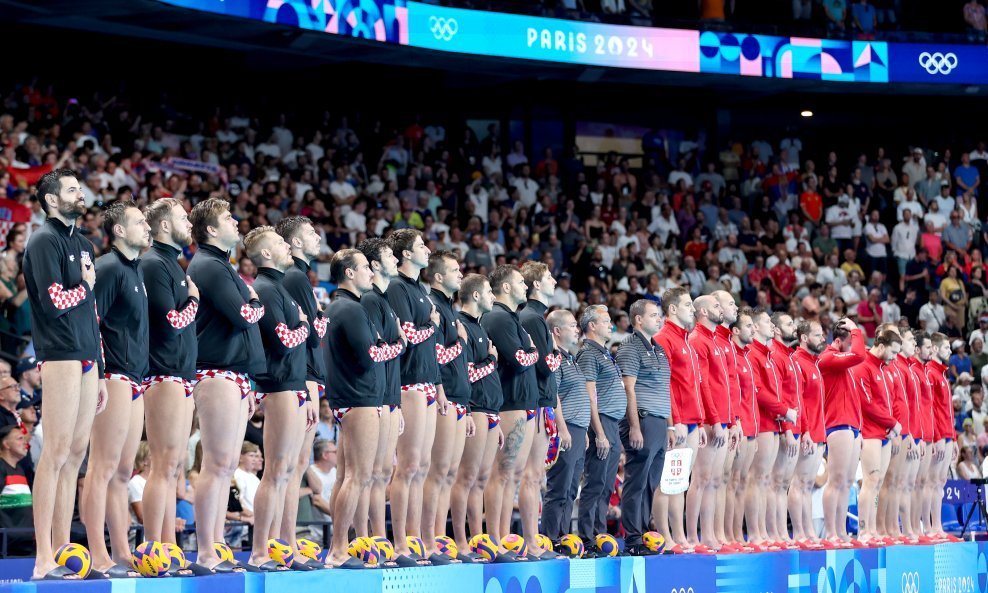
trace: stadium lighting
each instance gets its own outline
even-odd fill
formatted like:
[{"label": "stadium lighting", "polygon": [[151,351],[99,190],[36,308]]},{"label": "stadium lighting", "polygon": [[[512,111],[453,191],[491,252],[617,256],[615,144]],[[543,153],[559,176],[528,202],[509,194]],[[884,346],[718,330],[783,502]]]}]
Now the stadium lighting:
[{"label": "stadium lighting", "polygon": [[800,112],[800,116],[807,118],[813,117],[814,113],[812,111],[808,110],[804,110]]}]

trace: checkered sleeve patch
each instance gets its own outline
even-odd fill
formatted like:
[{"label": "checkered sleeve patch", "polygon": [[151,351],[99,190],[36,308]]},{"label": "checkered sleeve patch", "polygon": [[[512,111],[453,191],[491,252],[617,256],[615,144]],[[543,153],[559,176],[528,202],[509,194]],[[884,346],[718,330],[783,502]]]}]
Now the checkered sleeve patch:
[{"label": "checkered sleeve patch", "polygon": [[86,296],[86,290],[85,286],[81,284],[72,290],[66,290],[60,283],[53,283],[48,289],[49,296],[53,304],[57,309],[62,310],[68,309],[76,306],[85,300]]},{"label": "checkered sleeve patch", "polygon": [[528,353],[521,349],[520,349],[515,352],[515,357],[519,364],[523,366],[531,366],[535,364],[538,360],[538,353],[539,352],[535,351]]},{"label": "checkered sleeve patch", "polygon": [[433,335],[435,331],[435,327],[431,326],[423,330],[416,330],[415,325],[409,321],[402,324],[402,328],[409,342],[414,345],[420,344],[425,341]]},{"label": "checkered sleeve patch", "polygon": [[383,362],[394,359],[401,354],[404,349],[402,342],[399,342],[394,344],[374,345],[370,346],[369,353],[372,359],[376,362]]},{"label": "checkered sleeve patch", "polygon": [[443,365],[447,364],[457,358],[462,352],[462,342],[458,340],[453,346],[447,348],[437,343],[436,348],[437,360],[439,364]]},{"label": "checkered sleeve patch", "polygon": [[468,362],[468,379],[470,383],[474,383],[484,378],[494,372],[497,364],[495,360],[491,360],[488,364],[478,367],[472,362]]},{"label": "checkered sleeve patch", "polygon": [[195,319],[198,309],[198,301],[191,300],[181,311],[171,310],[166,314],[166,319],[173,329],[183,329],[192,323]]},{"label": "checkered sleeve patch", "polygon": [[309,335],[309,328],[306,323],[294,330],[290,330],[285,323],[280,323],[276,325],[275,331],[279,339],[286,348],[294,348],[304,343]]},{"label": "checkered sleeve patch", "polygon": [[255,308],[250,303],[246,303],[241,307],[240,312],[241,316],[249,323],[253,324],[258,322],[263,317],[265,310],[264,306]]},{"label": "checkered sleeve patch", "polygon": [[328,324],[325,319],[320,317],[314,320],[313,325],[319,338],[321,339],[325,336],[327,329]]}]

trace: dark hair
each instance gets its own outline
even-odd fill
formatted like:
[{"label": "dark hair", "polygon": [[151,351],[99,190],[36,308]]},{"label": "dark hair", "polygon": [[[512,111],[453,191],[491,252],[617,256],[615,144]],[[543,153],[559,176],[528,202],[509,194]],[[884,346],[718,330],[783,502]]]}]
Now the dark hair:
[{"label": "dark hair", "polygon": [[428,265],[425,271],[427,284],[431,284],[434,280],[435,274],[445,274],[445,264],[446,260],[452,260],[458,262],[457,258],[452,252],[444,250],[438,250],[430,254],[428,261]]},{"label": "dark hair", "polygon": [[785,316],[789,316],[789,314],[784,312],[776,312],[772,313],[770,318],[773,324],[777,328],[779,328],[781,323],[781,317]]},{"label": "dark hair", "polygon": [[292,216],[284,218],[276,225],[275,230],[285,241],[291,243],[291,241],[305,224],[313,225],[311,219],[303,216]]},{"label": "dark hair", "polygon": [[493,292],[496,295],[502,294],[502,287],[504,283],[509,282],[513,273],[518,272],[518,268],[512,265],[503,264],[496,267],[489,275],[489,280]]},{"label": "dark hair", "polygon": [[796,333],[797,340],[804,336],[808,336],[811,332],[813,322],[814,323],[818,323],[818,322],[807,320],[802,320],[797,324]]},{"label": "dark hair", "polygon": [[229,211],[229,202],[220,198],[209,198],[195,205],[189,215],[190,222],[192,223],[192,231],[193,239],[201,245],[207,242],[210,237],[206,228],[210,226],[217,227],[219,216]]},{"label": "dark hair", "polygon": [[181,206],[182,204],[179,200],[172,198],[159,198],[144,208],[144,214],[147,222],[151,229],[151,235],[154,236],[160,229],[160,225],[163,220],[168,217],[175,206]]},{"label": "dark hair", "polygon": [[738,329],[740,326],[742,317],[748,317],[750,320],[753,316],[753,312],[751,308],[746,307],[738,311],[737,319],[729,325],[730,329]]},{"label": "dark hair", "polygon": [[0,442],[4,441],[13,431],[21,432],[20,426],[15,425],[7,425],[0,428]]},{"label": "dark hair", "polygon": [[669,316],[669,310],[672,305],[679,306],[681,297],[685,296],[689,297],[689,292],[686,288],[679,286],[668,289],[661,296],[662,309],[665,316]]},{"label": "dark hair", "polygon": [[358,264],[356,256],[361,254],[361,251],[354,249],[341,249],[332,256],[330,264],[330,281],[335,284],[340,284],[346,280],[345,270],[349,269],[355,269]]},{"label": "dark hair", "polygon": [[489,282],[488,278],[480,274],[472,273],[465,276],[461,284],[459,294],[461,302],[473,301],[473,294],[482,292],[484,284]]},{"label": "dark hair", "polygon": [[8,249],[18,235],[26,235],[26,231],[22,229],[14,227],[7,233],[5,241],[6,247],[7,245]]},{"label": "dark hair", "polygon": [[633,325],[634,325],[636,317],[645,315],[649,304],[656,305],[658,304],[653,301],[643,298],[636,301],[630,306],[628,315]]},{"label": "dark hair", "polygon": [[113,201],[103,209],[104,222],[103,220],[103,230],[112,245],[115,240],[113,229],[117,224],[124,224],[126,212],[129,208],[139,209],[138,205],[132,201]]},{"label": "dark hair", "polygon": [[49,212],[45,196],[49,194],[59,196],[61,189],[61,178],[72,177],[78,180],[78,176],[73,170],[63,168],[51,171],[43,175],[39,180],[37,184],[37,199],[41,204],[46,214]]},{"label": "dark hair", "polygon": [[367,258],[369,263],[374,262],[382,264],[381,253],[384,248],[393,250],[392,242],[379,238],[367,238],[355,247]]},{"label": "dark hair", "polygon": [[404,261],[404,251],[411,251],[414,244],[415,240],[421,237],[421,232],[415,229],[409,228],[403,228],[393,232],[390,238],[395,255],[398,259],[400,266]]},{"label": "dark hair", "polygon": [[835,321],[831,329],[831,332],[834,339],[846,339],[850,336],[850,332],[841,325],[841,321],[845,318],[843,317]]}]

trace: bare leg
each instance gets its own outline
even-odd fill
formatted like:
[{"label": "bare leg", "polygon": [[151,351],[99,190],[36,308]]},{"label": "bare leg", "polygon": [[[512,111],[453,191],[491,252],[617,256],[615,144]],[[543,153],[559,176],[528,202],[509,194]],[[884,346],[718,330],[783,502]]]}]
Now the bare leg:
[{"label": "bare leg", "polygon": [[729,449],[725,456],[723,471],[721,475],[721,486],[718,491],[715,515],[716,536],[719,542],[730,543],[735,541],[732,529],[728,529],[727,525],[733,525],[735,494],[735,485],[732,480],[732,472],[734,464],[738,457],[738,445],[733,450]]},{"label": "bare leg", "polygon": [[148,541],[159,541],[166,536],[174,537],[174,512],[171,513],[172,534],[164,531],[169,501],[175,497],[179,470],[186,458],[190,424],[185,423],[188,418],[188,405],[184,386],[178,383],[167,381],[149,387],[142,398],[145,406],[146,428],[150,454],[150,469],[142,501],[145,537]]},{"label": "bare leg", "polygon": [[[297,458],[292,475],[288,479],[285,495],[285,504],[280,523],[271,532],[280,534],[279,537],[288,543],[297,553],[296,538],[299,500],[302,480],[308,467],[312,452],[316,432],[314,427],[306,431],[307,415],[304,409],[299,411],[294,430],[297,441],[293,449]],[[319,404],[318,387],[315,382],[307,381],[306,384],[309,400],[305,405],[311,408],[317,417]]]},{"label": "bare leg", "polygon": [[117,470],[111,479],[107,494],[106,520],[109,531],[113,561],[131,567],[131,552],[129,543],[130,511],[128,487],[129,481],[133,475],[136,454],[143,434],[144,422],[144,401],[142,397],[134,401],[131,406],[130,424]]},{"label": "bare leg", "polygon": [[[674,543],[686,546],[690,545],[684,530],[685,502],[685,496],[681,494],[669,496],[669,514],[670,530]],[[697,427],[697,429],[688,434],[686,444],[693,452],[694,465],[698,456],[699,446],[699,431],[703,428]]]},{"label": "bare leg", "polygon": [[[41,578],[55,567],[53,544],[56,514],[63,521],[67,516],[70,522],[75,500],[75,487],[78,468],[73,455],[73,443],[83,439],[88,442],[97,403],[94,379],[87,379],[88,385],[84,387],[80,361],[50,361],[43,364],[41,371],[46,393],[42,405],[44,433],[41,455],[37,466],[33,494],[33,510],[37,549],[33,578]],[[63,534],[61,538],[67,540],[68,525],[57,528]],[[71,487],[71,492],[56,492],[63,483]],[[69,505],[68,511],[58,508],[59,503]],[[62,474],[71,475],[72,480],[62,480]],[[87,374],[95,376],[95,371]]]},{"label": "bare leg", "polygon": [[526,411],[522,410],[501,411],[501,428],[504,433],[504,446],[496,454],[489,485],[484,491],[485,513],[487,532],[495,542],[500,542],[501,537],[507,534],[502,531],[502,507],[507,507],[507,513],[509,518],[513,505],[514,492],[512,487],[514,483],[514,469],[524,443],[525,437]]},{"label": "bare leg", "polygon": [[[421,523],[421,535],[426,547],[427,552],[438,553],[435,545],[436,527],[438,520],[438,508],[441,502],[442,485],[450,471],[456,439],[457,423],[455,405],[449,404],[446,415],[439,415],[435,420],[434,440],[431,447],[431,456],[424,456],[432,463],[423,463],[422,467],[428,472],[423,489],[423,499]],[[442,521],[445,525],[445,516]]]},{"label": "bare leg", "polygon": [[390,488],[393,533],[395,550],[398,555],[409,555],[406,536],[419,534],[409,529],[418,526],[411,522],[412,509],[415,497],[411,494],[414,487],[421,487],[421,481],[417,479],[423,456],[427,455],[424,446],[427,413],[436,416],[433,408],[427,408],[426,395],[420,391],[403,391],[401,396],[405,430],[398,438],[396,469]]},{"label": "bare leg", "polygon": [[[371,535],[370,517],[372,507],[374,514],[381,515],[382,523],[385,510],[385,495],[386,481],[379,486],[378,477],[383,475],[390,439],[392,413],[389,405],[382,405],[379,427],[379,437],[374,454],[374,463],[370,495],[359,499],[354,521],[354,529],[357,537],[365,537]],[[392,459],[388,465],[394,464]],[[384,534],[384,531],[375,533]],[[381,495],[378,501],[377,495]]]},{"label": "bare leg", "polygon": [[882,471],[883,448],[881,439],[864,439],[861,452],[862,486],[859,497],[859,540],[868,541],[877,535],[875,520],[877,512],[877,500],[883,476]]},{"label": "bare leg", "polygon": [[[731,478],[737,482],[737,489],[735,503],[735,511],[733,528],[736,541],[745,542],[744,526],[745,516],[753,517],[753,511],[749,510],[747,491],[749,484],[752,464],[757,451],[757,440],[743,437],[739,452],[739,459],[735,464],[735,468]],[[753,539],[754,532],[749,525],[749,539]]]},{"label": "bare leg", "polygon": [[780,448],[773,473],[772,479],[773,483],[773,494],[776,512],[775,525],[779,541],[791,541],[787,526],[787,509],[788,489],[793,477],[799,458],[800,445],[797,438],[796,454],[792,456],[788,455],[786,443],[784,437],[780,436]]},{"label": "bare leg", "polygon": [[222,537],[222,527],[231,479],[238,463],[243,436],[246,426],[246,408],[249,404],[241,396],[240,388],[233,382],[218,378],[206,378],[197,384],[194,393],[200,420],[201,444],[203,448],[202,466],[196,486],[196,496],[198,563],[210,568],[221,562],[213,550],[213,541],[223,541],[217,538],[217,530]]},{"label": "bare leg", "polygon": [[81,514],[86,525],[87,537],[93,560],[93,568],[104,572],[114,564],[106,545],[104,531],[107,523],[108,491],[121,463],[123,451],[127,441],[130,424],[132,403],[132,389],[127,381],[107,380],[107,388],[109,396],[105,410],[94,419],[90,445],[89,461],[84,483]]},{"label": "bare leg", "polygon": [[[327,565],[336,566],[348,560],[347,539],[359,498],[365,495],[371,484],[374,459],[372,455],[351,454],[348,460],[349,466],[346,477],[340,486],[340,492],[333,510],[334,529],[331,549],[326,559]],[[341,429],[352,453],[376,450],[380,425],[376,407],[360,407],[351,409],[345,416],[341,425]]]},{"label": "bare leg", "polygon": [[386,417],[388,421],[387,428],[382,423],[381,441],[385,443],[384,453],[379,459],[381,463],[375,466],[374,480],[371,490],[369,514],[371,533],[383,536],[386,532],[386,502],[387,486],[394,470],[394,464],[402,412],[398,407],[392,413],[385,405],[382,414],[382,418]]},{"label": "bare leg", "polygon": [[467,519],[470,494],[477,481],[481,463],[486,452],[488,436],[488,421],[485,413],[472,413],[476,430],[475,437],[465,439],[462,457],[460,461],[451,493],[451,507],[453,531],[453,536],[459,549],[468,551]]},{"label": "bare leg", "polygon": [[526,541],[531,555],[541,556],[544,551],[538,543],[536,536],[539,532],[538,526],[541,501],[540,493],[545,480],[545,461],[548,448],[548,439],[542,419],[541,409],[540,413],[533,423],[533,439],[531,449],[524,467],[519,493],[519,506],[522,528],[522,534]]},{"label": "bare leg", "polygon": [[512,477],[505,492],[501,509],[501,532],[502,536],[510,533],[511,520],[514,508],[514,494],[519,491],[519,488],[527,461],[531,452],[531,448],[534,438],[535,421],[526,421],[524,427],[524,437],[515,460]]},{"label": "bare leg", "polygon": [[846,529],[846,517],[850,487],[854,477],[854,470],[849,467],[858,460],[854,454],[855,448],[855,440],[853,432],[849,430],[838,430],[833,432],[827,437],[828,457],[828,480],[824,488],[825,535],[829,539],[841,538],[848,541]]},{"label": "bare leg", "polygon": [[753,459],[746,491],[747,499],[747,508],[750,513],[747,518],[749,540],[757,544],[763,544],[767,542],[770,536],[767,527],[767,517],[768,513],[767,500],[771,485],[771,474],[778,452],[778,434],[770,432],[766,432],[756,435],[757,449]]},{"label": "bare leg", "polygon": [[698,524],[700,517],[704,514],[703,544],[717,550],[721,546],[714,539],[713,518],[712,513],[715,502],[707,498],[707,504],[703,505],[704,496],[714,491],[711,486],[714,479],[715,467],[718,473],[722,464],[718,465],[717,460],[721,458],[721,448],[714,447],[713,438],[714,430],[708,425],[697,428],[706,432],[706,438],[707,446],[698,451],[693,468],[690,485],[686,498],[686,525],[688,541],[692,546],[701,542],[698,532]]},{"label": "bare leg", "polygon": [[453,446],[453,457],[451,461],[450,468],[441,485],[442,489],[436,517],[435,532],[437,536],[447,534],[447,517],[450,512],[452,489],[456,478],[457,468],[461,466],[466,439],[467,423],[466,416],[456,423],[456,434]]},{"label": "bare leg", "polygon": [[487,442],[476,481],[468,496],[467,508],[470,533],[474,535],[484,533],[484,506],[486,498],[487,486],[490,480],[495,463],[495,459],[500,447],[500,441],[502,434],[500,426],[493,430],[489,430],[487,434]]}]

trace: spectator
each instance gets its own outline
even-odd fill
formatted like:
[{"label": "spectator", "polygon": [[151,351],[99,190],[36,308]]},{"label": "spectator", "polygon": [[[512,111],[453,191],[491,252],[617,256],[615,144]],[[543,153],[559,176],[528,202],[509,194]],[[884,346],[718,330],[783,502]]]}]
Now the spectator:
[{"label": "spectator", "polygon": [[[970,357],[972,369],[971,374],[980,380],[983,370],[988,363],[988,354],[984,350],[984,344],[983,340],[979,338],[975,338],[970,344],[971,348],[971,353]],[[975,427],[980,430],[980,424]]]},{"label": "spectator", "polygon": [[14,378],[19,381],[20,389],[20,397],[22,401],[32,402],[32,405],[40,406],[42,393],[41,384],[41,375],[37,361],[33,356],[29,356],[18,361],[13,374]]},{"label": "spectator", "polygon": [[885,225],[879,222],[880,212],[876,209],[871,212],[869,221],[864,228],[864,233],[866,240],[866,246],[865,251],[868,258],[869,271],[879,271],[884,274],[888,272],[887,257],[887,246],[890,242],[889,234]]},{"label": "spectator", "polygon": [[252,442],[246,441],[242,444],[240,460],[238,467],[234,473],[233,481],[239,493],[238,501],[242,511],[239,517],[233,519],[248,522],[253,515],[254,503],[254,498],[260,482],[258,475],[263,466],[263,458],[259,447]]},{"label": "spectator", "polygon": [[22,427],[22,423],[17,409],[21,401],[19,386],[16,380],[9,376],[0,378],[0,427],[9,426]]},{"label": "spectator", "polygon": [[853,23],[853,27],[856,34],[856,38],[860,40],[875,40],[875,30],[877,26],[877,17],[875,8],[868,3],[868,0],[860,0],[852,6],[851,11]]},{"label": "spectator", "polygon": [[966,153],[962,153],[961,158],[961,164],[955,169],[953,174],[956,187],[956,195],[961,195],[968,190],[973,190],[975,196],[979,196],[980,176],[978,171],[970,162],[970,156]]},{"label": "spectator", "polygon": [[963,340],[954,340],[951,344],[952,354],[948,361],[948,377],[952,383],[957,381],[960,376],[967,375],[966,379],[969,385],[972,378],[972,361],[967,355],[965,349],[965,344]]},{"label": "spectator", "polygon": [[316,439],[322,439],[336,442],[338,426],[334,417],[327,397],[321,397],[319,403],[319,418],[315,428],[316,432]]},{"label": "spectator", "polygon": [[[335,442],[323,439],[316,439],[314,443],[314,463],[306,470],[306,478],[313,492],[312,497],[313,515],[316,520],[320,521],[331,522],[331,511],[330,502],[333,490],[335,486],[337,473],[337,446]],[[322,526],[313,525],[310,530],[313,537],[320,541],[328,541],[329,533],[324,534]]]},{"label": "spectator", "polygon": [[940,302],[940,294],[936,291],[929,291],[929,299],[919,310],[918,317],[918,321],[923,331],[931,334],[939,331],[941,326],[946,323],[946,314],[943,306]]},{"label": "spectator", "polygon": [[899,306],[896,302],[898,298],[895,291],[889,291],[884,302],[880,305],[882,313],[881,320],[882,323],[887,323],[898,324],[902,317],[901,310]]},{"label": "spectator", "polygon": [[869,291],[867,300],[861,301],[857,307],[857,323],[868,338],[874,338],[877,327],[882,321],[883,310],[879,300],[881,296],[881,291],[877,289],[873,289]]},{"label": "spectator", "polygon": [[823,4],[827,21],[827,30],[829,35],[837,37],[844,37],[846,30],[845,20],[846,20],[846,0],[823,0]]},{"label": "spectator", "polygon": [[[28,453],[28,436],[16,425],[0,426],[0,528],[33,529],[32,494],[27,478],[21,463]],[[11,555],[28,556],[34,553],[34,540],[32,532],[8,534],[7,553]]]},{"label": "spectator", "polygon": [[972,235],[971,230],[967,223],[963,222],[960,210],[953,210],[950,214],[950,224],[943,231],[941,237],[942,244],[944,249],[956,252],[960,254],[965,254],[969,252],[972,244]]},{"label": "spectator", "polygon": [[988,32],[988,25],[986,22],[985,7],[977,0],[971,0],[964,5],[963,11],[964,20],[967,26],[967,37],[969,42],[985,43]]},{"label": "spectator", "polygon": [[939,291],[946,315],[953,327],[960,329],[965,328],[966,316],[966,309],[968,298],[963,280],[960,276],[960,269],[955,265],[950,265],[947,270],[947,275],[941,282]]},{"label": "spectator", "polygon": [[965,421],[965,431],[959,436],[959,443],[961,446],[957,464],[957,477],[963,480],[969,480],[981,478],[982,474],[977,464],[974,460],[974,447],[976,443],[973,434],[968,435],[972,421],[969,419]]}]

